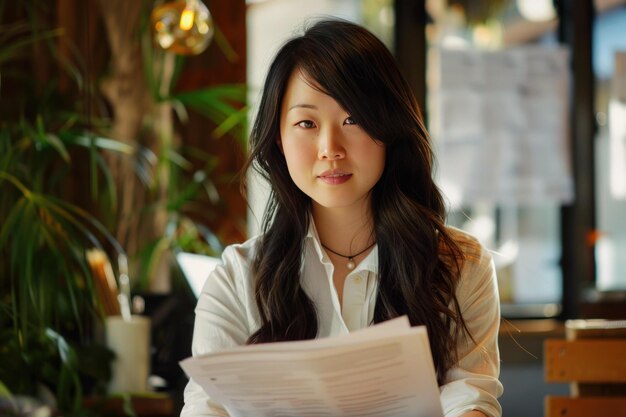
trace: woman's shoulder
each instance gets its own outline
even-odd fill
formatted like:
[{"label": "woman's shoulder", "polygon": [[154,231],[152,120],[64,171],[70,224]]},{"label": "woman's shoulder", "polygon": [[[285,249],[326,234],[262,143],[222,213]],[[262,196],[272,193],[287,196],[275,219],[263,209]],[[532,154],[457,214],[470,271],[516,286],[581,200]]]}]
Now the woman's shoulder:
[{"label": "woman's shoulder", "polygon": [[470,303],[479,295],[492,296],[495,290],[497,294],[497,287],[495,283],[495,269],[491,252],[474,236],[465,231],[452,227],[448,227],[447,232],[450,237],[458,247],[461,253],[461,265],[459,279],[459,284],[457,288],[457,296],[462,303]]},{"label": "woman's shoulder", "polygon": [[251,269],[255,254],[255,249],[259,240],[257,236],[240,243],[234,243],[225,247],[221,255],[221,262],[213,269],[205,283],[204,287],[204,291],[215,292],[228,290],[238,292],[243,296],[248,292],[251,287]]},{"label": "woman's shoulder", "polygon": [[232,264],[236,264],[248,268],[254,258],[257,246],[260,241],[260,236],[254,236],[243,242],[231,244],[225,247],[222,253],[222,261],[225,266]]},{"label": "woman's shoulder", "polygon": [[467,232],[452,226],[446,226],[446,232],[459,249],[463,257],[463,261],[474,263],[479,263],[489,256],[487,249],[483,246],[477,238]]}]

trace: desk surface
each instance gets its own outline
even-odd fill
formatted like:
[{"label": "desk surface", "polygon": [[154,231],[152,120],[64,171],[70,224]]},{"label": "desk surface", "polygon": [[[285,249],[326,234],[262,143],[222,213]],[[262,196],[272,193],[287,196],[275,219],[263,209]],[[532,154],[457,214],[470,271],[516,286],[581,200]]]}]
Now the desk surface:
[{"label": "desk surface", "polygon": [[499,338],[499,345],[501,358],[504,364],[521,364],[536,363],[541,364],[543,360],[543,344],[546,339],[551,338],[565,338],[565,327],[563,322],[553,319],[521,320],[513,320],[503,319],[500,327]]}]

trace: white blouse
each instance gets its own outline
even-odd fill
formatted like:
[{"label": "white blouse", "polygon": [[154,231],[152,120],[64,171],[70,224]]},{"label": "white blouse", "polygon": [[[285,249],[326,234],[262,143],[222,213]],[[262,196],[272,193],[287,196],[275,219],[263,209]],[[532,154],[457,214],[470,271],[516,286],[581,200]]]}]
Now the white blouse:
[{"label": "white blouse", "polygon": [[[476,343],[462,334],[458,345],[459,363],[450,369],[440,390],[440,397],[445,417],[455,417],[471,410],[479,410],[491,417],[502,416],[501,408],[497,398],[502,394],[502,386],[499,380],[499,354],[497,340],[500,321],[500,310],[495,270],[491,255],[472,237],[458,229],[450,228],[450,232],[465,254],[466,258],[456,293],[464,319]],[[223,264],[217,267],[207,280],[198,301],[191,354],[198,355],[245,344],[248,337],[260,327],[260,320],[254,296],[254,286],[249,271],[258,237],[244,243],[227,247],[222,256]],[[320,243],[313,224],[306,238],[304,264],[301,276],[302,284],[307,294],[315,304],[318,315],[318,337],[332,337],[365,327],[372,323],[377,291],[378,252],[377,246],[350,272],[345,281],[342,308],[333,283],[333,265]],[[211,400],[198,384],[190,380],[184,392],[185,404],[181,413],[181,417],[216,416],[229,416],[225,410]]]}]

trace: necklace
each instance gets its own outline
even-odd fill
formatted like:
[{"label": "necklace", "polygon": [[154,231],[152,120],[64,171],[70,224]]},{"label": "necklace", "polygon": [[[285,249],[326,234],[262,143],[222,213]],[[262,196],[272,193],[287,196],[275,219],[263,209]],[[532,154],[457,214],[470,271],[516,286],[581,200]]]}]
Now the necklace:
[{"label": "necklace", "polygon": [[371,248],[377,243],[373,241],[373,243],[361,251],[353,255],[344,255],[334,251],[323,244],[321,244],[323,248],[338,256],[348,259],[348,262],[346,266],[349,270],[351,270],[355,268],[354,258],[362,254]]}]

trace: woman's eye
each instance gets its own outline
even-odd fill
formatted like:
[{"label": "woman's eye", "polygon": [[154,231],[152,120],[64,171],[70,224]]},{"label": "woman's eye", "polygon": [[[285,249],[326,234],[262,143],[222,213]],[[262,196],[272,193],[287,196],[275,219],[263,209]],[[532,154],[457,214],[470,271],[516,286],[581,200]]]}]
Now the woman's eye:
[{"label": "woman's eye", "polygon": [[355,125],[357,124],[355,120],[351,117],[349,117],[345,119],[344,124],[349,125]]},{"label": "woman's eye", "polygon": [[312,121],[308,120],[304,120],[299,122],[298,121],[297,126],[298,126],[305,129],[310,129],[316,126],[314,124]]}]

